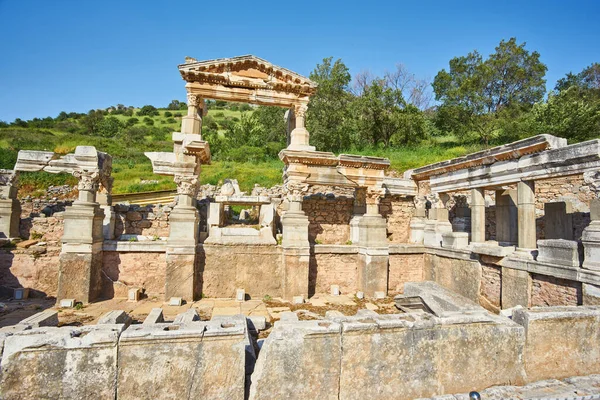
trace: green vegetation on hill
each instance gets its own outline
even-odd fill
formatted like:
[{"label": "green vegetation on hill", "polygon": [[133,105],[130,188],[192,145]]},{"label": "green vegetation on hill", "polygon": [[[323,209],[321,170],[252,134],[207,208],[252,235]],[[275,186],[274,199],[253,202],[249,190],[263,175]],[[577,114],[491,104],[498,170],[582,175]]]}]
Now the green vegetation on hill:
[{"label": "green vegetation on hill", "polygon": [[[529,50],[513,38],[500,44],[486,59],[476,51],[451,59],[448,70],[442,69],[432,82],[417,78],[401,65],[379,78],[365,71],[353,79],[342,60],[324,59],[309,76],[318,84],[318,91],[311,99],[306,116],[307,129],[311,134],[311,142],[318,150],[386,157],[391,160],[391,169],[399,172],[542,133],[551,133],[576,142],[600,137],[600,63],[594,63],[576,74],[570,73],[558,81],[554,89],[545,97],[545,66],[540,60],[540,54]],[[91,110],[87,113],[60,113],[57,117],[35,118],[29,121],[18,119],[10,123],[0,121],[0,168],[13,168],[19,149],[50,150],[58,154],[71,153],[77,145],[91,145],[113,156],[114,193],[124,193],[175,188],[172,178],[153,174],[150,162],[143,153],[149,151],[172,151],[171,133],[180,129],[182,116],[188,112],[185,102],[174,100],[165,108],[157,108],[151,105],[135,108],[120,104],[104,110]],[[276,155],[287,143],[283,109],[208,100],[208,115],[203,118],[202,137],[210,143],[213,163],[202,168],[201,183],[217,184],[227,178],[237,178],[243,191],[250,191],[255,183],[268,187],[281,182],[282,164]],[[74,177],[32,173],[22,175],[22,194],[42,190],[48,186],[75,182]],[[432,97],[438,102],[432,106]]]}]

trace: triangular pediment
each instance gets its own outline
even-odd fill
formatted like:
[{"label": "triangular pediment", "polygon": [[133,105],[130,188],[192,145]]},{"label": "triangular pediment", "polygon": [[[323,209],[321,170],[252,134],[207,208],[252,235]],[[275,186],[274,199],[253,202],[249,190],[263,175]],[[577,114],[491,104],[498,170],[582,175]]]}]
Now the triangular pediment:
[{"label": "triangular pediment", "polygon": [[318,86],[313,81],[301,75],[289,70],[275,65],[261,58],[251,55],[237,57],[200,61],[188,57],[185,64],[179,65],[180,72],[184,80],[192,82],[219,84],[231,87],[256,88],[300,92],[311,95]]}]

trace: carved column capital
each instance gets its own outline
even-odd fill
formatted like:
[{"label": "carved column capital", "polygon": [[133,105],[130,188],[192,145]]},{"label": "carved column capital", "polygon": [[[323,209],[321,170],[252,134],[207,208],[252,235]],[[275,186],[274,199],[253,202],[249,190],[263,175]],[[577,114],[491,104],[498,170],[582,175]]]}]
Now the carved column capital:
[{"label": "carved column capital", "polygon": [[100,178],[100,175],[98,171],[76,170],[71,174],[79,179],[78,186],[78,190],[81,191],[95,192],[98,190],[98,186]]},{"label": "carved column capital", "polygon": [[302,201],[303,196],[308,192],[309,185],[308,184],[295,181],[291,182],[284,183],[284,193],[288,199],[288,200],[293,201]]},{"label": "carved column capital", "polygon": [[306,113],[308,106],[307,104],[297,104],[293,106],[294,114],[297,118],[305,118]]},{"label": "carved column capital", "polygon": [[197,196],[198,186],[198,180],[197,176],[189,175],[175,175],[174,180],[177,185],[177,195],[185,195],[193,197]]},{"label": "carved column capital", "polygon": [[593,171],[589,172],[585,172],[583,175],[584,182],[589,185],[591,190],[596,193],[596,197],[600,198],[600,171]]},{"label": "carved column capital", "polygon": [[426,204],[427,200],[426,197],[421,195],[416,195],[418,196],[414,196],[413,201],[415,208],[423,208],[423,210],[426,206]]},{"label": "carved column capital", "polygon": [[12,170],[0,169],[0,186],[7,186],[18,187],[18,175],[17,171]]},{"label": "carved column capital", "polygon": [[201,98],[201,97],[195,94],[189,93],[187,93],[187,104],[189,108],[189,106],[198,107],[202,99]]}]

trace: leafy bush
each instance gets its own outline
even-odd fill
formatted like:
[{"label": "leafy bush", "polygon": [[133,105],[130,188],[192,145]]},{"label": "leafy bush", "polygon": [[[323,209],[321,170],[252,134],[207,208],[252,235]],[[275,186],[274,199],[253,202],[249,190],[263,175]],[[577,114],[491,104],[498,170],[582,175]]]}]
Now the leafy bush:
[{"label": "leafy bush", "polygon": [[154,124],[154,120],[152,118],[146,117],[143,120],[144,124],[148,125],[149,126],[155,125]]},{"label": "leafy bush", "polygon": [[169,111],[166,111],[164,114],[165,117],[172,117],[173,114]]},{"label": "leafy bush", "polygon": [[158,116],[159,112],[154,106],[150,105],[144,105],[137,113],[138,116],[145,116],[149,117],[152,116]]},{"label": "leafy bush", "polygon": [[130,118],[126,121],[126,126],[129,127],[133,126],[139,122],[139,119],[134,117]]}]

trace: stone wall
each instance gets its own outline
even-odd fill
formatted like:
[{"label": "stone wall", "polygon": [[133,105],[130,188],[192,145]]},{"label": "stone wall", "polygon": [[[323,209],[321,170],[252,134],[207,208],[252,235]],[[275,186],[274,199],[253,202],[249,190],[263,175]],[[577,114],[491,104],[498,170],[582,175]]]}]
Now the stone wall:
[{"label": "stone wall", "polygon": [[424,280],[424,258],[423,254],[390,254],[389,259],[389,266],[388,289],[390,294],[404,293],[404,284],[407,282],[420,282]]},{"label": "stone wall", "polygon": [[382,199],[379,208],[381,215],[386,218],[387,224],[387,233],[389,242],[394,243],[408,243],[410,235],[410,220],[414,213],[415,206],[412,197],[394,196],[387,195],[386,197]]},{"label": "stone wall", "polygon": [[333,253],[313,253],[311,257],[309,269],[309,293],[329,293],[331,285],[338,285],[342,294],[351,294],[357,292],[358,262],[358,257],[357,253],[352,253],[348,254],[331,252]]},{"label": "stone wall", "polygon": [[41,327],[18,325],[3,329],[0,333],[1,368],[0,397],[7,400],[48,398],[53,399],[128,399],[199,398],[231,400],[244,400],[246,388],[246,375],[252,372],[255,355],[246,320],[243,316],[222,317],[214,321],[200,321],[196,312],[180,314],[174,323],[162,323],[162,310],[158,309],[144,323],[129,326],[128,315],[115,310],[102,318],[103,322],[89,326]]},{"label": "stone wall", "polygon": [[350,238],[350,229],[349,224],[353,214],[353,206],[354,202],[352,197],[337,197],[332,194],[327,195],[317,194],[304,198],[302,205],[303,210],[309,218],[309,242],[321,244],[345,244]]},{"label": "stone wall", "polygon": [[482,268],[478,261],[471,260],[445,257],[432,254],[425,256],[424,274],[426,280],[431,280],[448,289],[478,303],[480,295],[482,276]]},{"label": "stone wall", "polygon": [[10,288],[26,287],[31,289],[31,295],[50,296],[56,296],[58,287],[59,256],[61,249],[61,239],[63,234],[64,222],[62,211],[57,213],[50,217],[41,216],[31,217],[35,213],[24,211],[26,217],[21,219],[20,228],[21,235],[25,240],[13,247],[9,246],[0,249],[0,286],[7,289],[5,295],[12,296]]},{"label": "stone wall", "polygon": [[122,235],[141,235],[151,237],[168,237],[169,233],[169,215],[172,208],[168,206],[157,205],[157,206],[150,205],[146,206],[124,205],[119,204],[114,207],[115,211],[115,237],[118,238]]},{"label": "stone wall", "polygon": [[524,365],[529,382],[545,379],[559,379],[572,376],[596,374],[600,373],[600,307],[549,307],[545,308],[523,309],[513,312],[513,320],[525,327],[526,339],[524,353]]},{"label": "stone wall", "polygon": [[210,297],[235,298],[236,289],[243,288],[250,297],[260,299],[267,295],[274,297],[283,296],[282,286],[283,276],[282,272],[281,247],[277,246],[221,245],[205,245],[201,253],[197,255],[197,272],[201,279],[199,283],[203,295]]},{"label": "stone wall", "polygon": [[502,273],[501,267],[491,264],[482,263],[481,267],[482,271],[482,275],[480,297],[480,304],[490,311],[498,311],[501,306],[501,295]]},{"label": "stone wall", "polygon": [[544,230],[545,226],[544,205],[546,203],[561,201],[570,201],[573,207],[572,226],[573,224],[573,240],[580,240],[583,229],[588,226],[590,222],[589,207],[591,200],[597,197],[591,185],[585,182],[582,175],[569,176],[535,181],[536,211],[536,227],[537,239],[544,239],[545,235]]},{"label": "stone wall", "polygon": [[562,306],[577,305],[582,303],[582,286],[581,282],[577,282],[544,275],[532,274],[532,283],[531,306]]},{"label": "stone wall", "polygon": [[103,254],[103,274],[102,279],[103,283],[102,294],[105,298],[121,297],[126,298],[128,295],[128,290],[132,288],[138,288],[143,289],[145,295],[151,298],[155,297],[163,299],[165,291],[166,261],[166,254],[163,252],[127,252],[105,251]]},{"label": "stone wall", "polygon": [[[439,318],[428,315],[406,314],[380,315],[364,310],[354,317],[338,316],[316,321],[279,321],[263,345],[252,378],[250,399],[332,399],[415,398],[481,389],[491,386],[525,381],[521,359],[523,348],[523,328],[505,318],[482,317],[486,323],[472,323],[476,320],[463,314],[461,319]],[[486,360],[484,368],[474,360]]]}]

